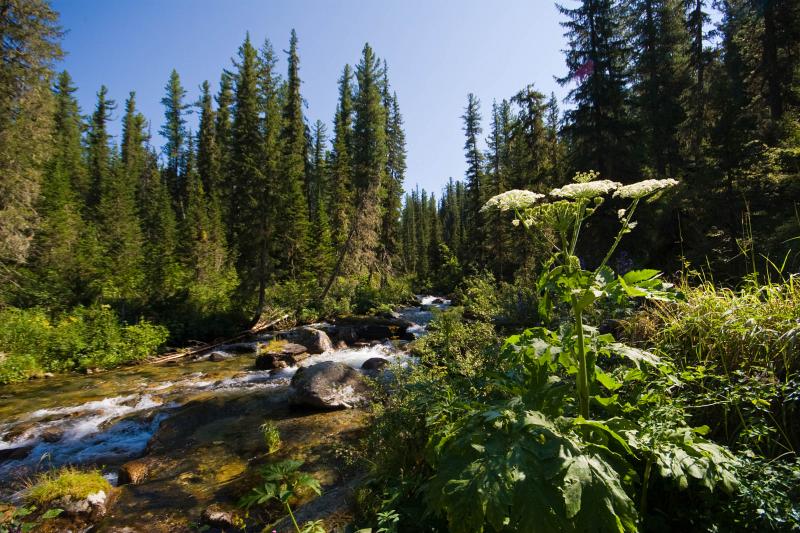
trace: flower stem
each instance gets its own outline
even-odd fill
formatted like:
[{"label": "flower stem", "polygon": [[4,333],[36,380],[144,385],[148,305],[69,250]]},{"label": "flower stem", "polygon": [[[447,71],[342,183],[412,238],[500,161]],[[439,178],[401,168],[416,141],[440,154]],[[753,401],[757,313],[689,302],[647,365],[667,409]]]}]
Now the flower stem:
[{"label": "flower stem", "polygon": [[579,307],[577,298],[572,295],[572,304],[576,329],[577,327],[577,344],[578,372],[577,381],[580,415],[585,419],[589,419],[589,395],[588,374],[582,318],[582,312]]},{"label": "flower stem", "polygon": [[301,533],[301,531],[290,506],[288,502],[286,502],[285,505],[286,507],[292,522],[295,528],[298,533]]}]

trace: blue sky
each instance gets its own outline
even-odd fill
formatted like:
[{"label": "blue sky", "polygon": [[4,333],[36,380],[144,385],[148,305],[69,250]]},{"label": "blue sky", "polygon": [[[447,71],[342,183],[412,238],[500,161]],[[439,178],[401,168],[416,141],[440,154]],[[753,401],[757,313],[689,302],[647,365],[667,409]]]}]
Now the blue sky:
[{"label": "blue sky", "polygon": [[[337,102],[337,80],[345,63],[356,64],[365,41],[370,43],[378,55],[388,61],[390,82],[397,93],[405,122],[408,157],[407,190],[417,184],[438,194],[448,177],[461,178],[465,170],[461,116],[469,91],[481,98],[485,128],[493,99],[507,98],[530,82],[547,95],[553,90],[561,101],[566,92],[552,77],[566,72],[561,51],[565,45],[558,12],[551,0],[403,0],[316,0],[135,0],[54,0],[53,5],[61,14],[61,25],[68,31],[63,44],[67,55],[61,67],[69,70],[79,88],[77,95],[85,115],[93,109],[97,89],[104,83],[119,106],[114,117],[119,119],[128,91],[136,90],[138,106],[150,122],[156,146],[163,144],[157,134],[163,120],[162,96],[171,68],[177,69],[190,101],[196,100],[201,82],[208,79],[216,92],[221,71],[229,65],[247,31],[258,46],[268,37],[278,52],[287,48],[291,28],[298,32],[303,97],[309,103],[305,111],[309,123],[321,119],[330,126]],[[281,54],[280,70],[285,71],[285,54]],[[111,131],[119,134],[118,120]],[[196,121],[191,116],[189,122],[193,129]]]}]

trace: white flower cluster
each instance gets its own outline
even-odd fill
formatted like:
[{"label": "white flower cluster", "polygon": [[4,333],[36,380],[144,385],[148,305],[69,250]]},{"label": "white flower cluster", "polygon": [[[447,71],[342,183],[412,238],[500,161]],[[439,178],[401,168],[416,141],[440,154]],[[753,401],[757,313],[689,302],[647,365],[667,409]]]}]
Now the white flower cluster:
[{"label": "white flower cluster", "polygon": [[504,192],[489,199],[481,209],[481,211],[487,211],[491,209],[497,209],[504,211],[524,209],[531,206],[545,197],[544,195],[532,192],[533,191],[515,189]]},{"label": "white flower cluster", "polygon": [[568,184],[560,188],[554,189],[550,192],[550,195],[558,198],[577,199],[589,199],[599,197],[617,189],[622,184],[608,180],[598,180],[588,182]]},{"label": "white flower cluster", "polygon": [[661,180],[653,179],[649,179],[621,187],[614,192],[614,197],[634,199],[639,199],[650,195],[660,190],[678,185],[678,181],[670,178]]}]

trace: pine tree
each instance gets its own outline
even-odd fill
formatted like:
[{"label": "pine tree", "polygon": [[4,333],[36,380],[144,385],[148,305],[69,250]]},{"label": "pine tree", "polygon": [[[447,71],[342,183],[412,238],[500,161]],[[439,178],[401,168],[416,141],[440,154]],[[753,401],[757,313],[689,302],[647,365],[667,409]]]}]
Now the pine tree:
[{"label": "pine tree", "polygon": [[[504,99],[500,104],[493,104],[491,128],[488,144],[488,170],[490,190],[488,196],[492,196],[502,193],[509,189],[511,166],[510,156],[512,128],[511,103]],[[491,267],[496,276],[500,279],[506,279],[511,273],[508,267],[512,261],[511,254],[511,241],[509,221],[509,217],[497,210],[492,210],[487,213],[486,225],[487,229],[487,247],[489,256],[493,258]]]},{"label": "pine tree", "polygon": [[39,291],[48,298],[50,307],[70,306],[79,302],[84,291],[82,286],[91,273],[91,264],[85,265],[80,243],[85,233],[85,224],[81,216],[82,196],[78,191],[85,183],[86,171],[82,157],[81,136],[82,121],[77,101],[73,94],[76,90],[68,73],[64,71],[59,76],[54,88],[55,104],[53,139],[53,154],[45,169],[41,192],[36,209],[41,218],[32,247],[32,266],[35,272]]},{"label": "pine tree", "polygon": [[325,146],[327,142],[325,125],[319,119],[314,125],[312,132],[312,153],[309,178],[311,224],[310,231],[310,248],[311,254],[310,263],[317,274],[320,282],[327,276],[333,264],[333,253],[326,195],[328,170],[327,171]]},{"label": "pine tree", "polygon": [[[387,141],[387,167],[382,222],[381,238],[382,248],[381,256],[385,258],[386,267],[383,271],[382,283],[386,283],[386,274],[394,270],[394,264],[399,257],[400,251],[400,220],[401,202],[406,166],[405,135],[403,128],[403,121],[396,94],[388,95],[388,81],[385,77],[384,84],[385,88],[384,101],[387,117],[386,135]],[[386,68],[384,62],[384,76],[386,76]]]},{"label": "pine tree", "polygon": [[233,244],[232,221],[233,215],[228,211],[233,201],[232,182],[232,138],[233,76],[224,70],[221,76],[219,93],[216,97],[217,107],[215,119],[215,138],[219,155],[219,169],[220,173],[217,191],[221,204],[223,219],[225,223],[229,243]]},{"label": "pine tree", "polygon": [[198,105],[200,112],[197,141],[197,172],[202,182],[205,193],[209,199],[213,198],[219,203],[222,189],[221,174],[222,169],[220,153],[215,126],[216,118],[213,106],[209,83],[205,80],[201,86],[201,96]]},{"label": "pine tree", "polygon": [[706,7],[707,0],[684,0],[684,10],[686,14],[686,26],[690,41],[688,53],[688,65],[689,81],[682,96],[683,106],[686,113],[686,119],[682,125],[680,137],[684,139],[685,146],[684,151],[695,166],[700,166],[704,147],[707,142],[709,117],[708,112],[708,74],[713,58],[712,53],[705,44],[708,36],[706,27],[710,20]]},{"label": "pine tree", "polygon": [[332,227],[332,236],[333,242],[337,248],[341,249],[347,239],[354,214],[353,204],[354,194],[352,167],[353,126],[352,73],[350,65],[345,65],[342,75],[339,81],[339,100],[334,121],[334,132],[332,162],[330,177],[330,208]]},{"label": "pine tree", "polygon": [[281,135],[282,148],[280,205],[284,208],[280,211],[281,231],[278,238],[284,250],[283,261],[283,270],[295,277],[303,271],[308,252],[309,219],[308,212],[307,186],[305,172],[307,143],[305,126],[302,109],[303,102],[300,92],[299,63],[296,32],[292,29],[288,54],[288,71],[286,91],[286,98],[283,109],[283,127]]},{"label": "pine tree", "polygon": [[217,203],[210,203],[204,189],[203,182],[198,171],[198,162],[195,157],[192,134],[188,133],[182,175],[186,178],[187,193],[186,216],[182,225],[181,254],[185,269],[190,275],[188,284],[189,304],[194,312],[202,315],[227,310],[232,291],[236,286],[236,277],[229,263],[220,211]]},{"label": "pine tree", "polygon": [[106,184],[111,178],[111,170],[110,163],[111,159],[110,142],[110,137],[108,133],[108,125],[111,113],[116,107],[116,102],[107,98],[108,94],[107,88],[103,84],[97,94],[97,103],[91,119],[87,135],[87,154],[89,178],[91,186],[87,200],[87,204],[95,217],[101,193],[106,188]]},{"label": "pine tree", "polygon": [[52,64],[62,56],[59,42],[61,35],[57,13],[44,0],[32,0],[21,2],[3,2],[0,6],[0,60],[0,181],[0,303],[15,284],[13,272],[26,261],[31,240],[30,236],[36,224],[35,208],[42,176],[43,166],[50,158],[53,96],[49,89],[54,76]]},{"label": "pine tree", "polygon": [[484,260],[483,245],[483,222],[480,210],[483,204],[484,195],[483,170],[483,155],[480,150],[478,143],[482,129],[481,125],[480,102],[473,93],[469,93],[467,105],[462,119],[464,124],[463,129],[466,137],[464,147],[467,166],[465,178],[468,195],[466,209],[467,216],[464,221],[468,242],[472,243],[470,247],[471,251],[469,259],[482,264]]},{"label": "pine tree", "polygon": [[630,5],[634,37],[633,46],[634,93],[641,118],[640,122],[647,153],[647,161],[659,176],[677,176],[682,168],[679,134],[679,125],[686,120],[680,97],[689,85],[686,66],[687,54],[690,41],[685,25],[681,0],[637,0]]},{"label": "pine tree", "polygon": [[179,218],[183,219],[185,215],[186,195],[185,177],[181,175],[180,170],[185,154],[186,130],[184,113],[189,106],[184,101],[187,92],[181,85],[177,71],[173,69],[166,87],[166,96],[160,100],[165,109],[165,122],[159,132],[165,138],[166,142],[163,148],[163,152],[166,158],[165,178],[172,196],[176,212]]},{"label": "pine tree", "polygon": [[360,62],[356,68],[358,91],[354,104],[355,115],[353,137],[353,178],[356,194],[356,217],[354,221],[358,232],[355,252],[352,256],[354,272],[364,269],[370,274],[380,270],[382,266],[378,254],[381,219],[381,205],[385,192],[383,187],[386,182],[387,148],[385,108],[382,104],[381,91],[381,75],[380,64],[369,44],[365,44]]},{"label": "pine tree", "polygon": [[139,180],[136,195],[140,224],[143,241],[143,253],[142,272],[149,302],[153,305],[158,305],[163,302],[169,302],[184,283],[184,274],[178,262],[176,251],[178,242],[176,217],[172,205],[171,197],[158,166],[158,156],[151,150],[147,150],[144,168]]},{"label": "pine tree", "polygon": [[143,303],[141,290],[143,281],[142,266],[143,259],[142,246],[142,236],[137,211],[134,186],[130,181],[120,158],[115,152],[109,165],[109,174],[104,177],[97,208],[98,234],[103,255],[101,270],[102,282],[101,295],[103,300],[115,304],[123,320],[132,318],[131,307],[135,308]]},{"label": "pine tree", "polygon": [[[257,53],[251,42],[248,34],[239,49],[234,100],[230,169],[230,203],[228,207],[231,235],[231,245],[235,247],[237,271],[241,282],[240,290],[244,296],[252,296],[263,285],[267,272],[267,264],[264,219],[270,206],[264,204],[265,182],[265,172],[264,139],[261,116],[261,99],[259,89],[259,67]],[[259,316],[263,302],[259,301],[256,312]]]},{"label": "pine tree", "polygon": [[628,46],[623,26],[623,13],[619,0],[582,0],[580,6],[570,9],[559,6],[559,11],[569,19],[562,23],[569,45],[566,55],[568,75],[558,80],[562,85],[576,83],[569,93],[569,101],[575,105],[565,113],[564,133],[570,145],[571,166],[576,170],[597,170],[605,177],[628,182],[638,176],[639,165],[633,147],[637,146],[633,139],[635,129],[631,119],[628,85]]}]

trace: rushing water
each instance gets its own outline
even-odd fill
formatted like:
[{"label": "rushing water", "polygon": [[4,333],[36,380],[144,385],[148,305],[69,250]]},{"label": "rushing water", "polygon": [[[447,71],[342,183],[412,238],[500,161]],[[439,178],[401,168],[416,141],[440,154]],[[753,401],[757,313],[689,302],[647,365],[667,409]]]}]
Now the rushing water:
[{"label": "rushing water", "polygon": [[[207,360],[168,365],[143,365],[95,375],[69,375],[0,388],[0,500],[17,499],[21,480],[40,470],[61,465],[95,465],[103,467],[110,480],[115,480],[116,465],[142,454],[161,423],[177,409],[198,398],[212,398],[226,395],[285,388],[298,367],[289,367],[276,372],[253,370],[253,355],[242,354],[217,363]],[[307,358],[299,364],[304,367],[326,360],[340,361],[357,369],[369,358],[378,357],[403,362],[407,356],[390,341],[383,344],[334,350]],[[420,306],[401,309],[400,316],[415,324],[408,330],[416,336],[422,335],[436,308],[447,308],[449,301],[421,295]]]}]

